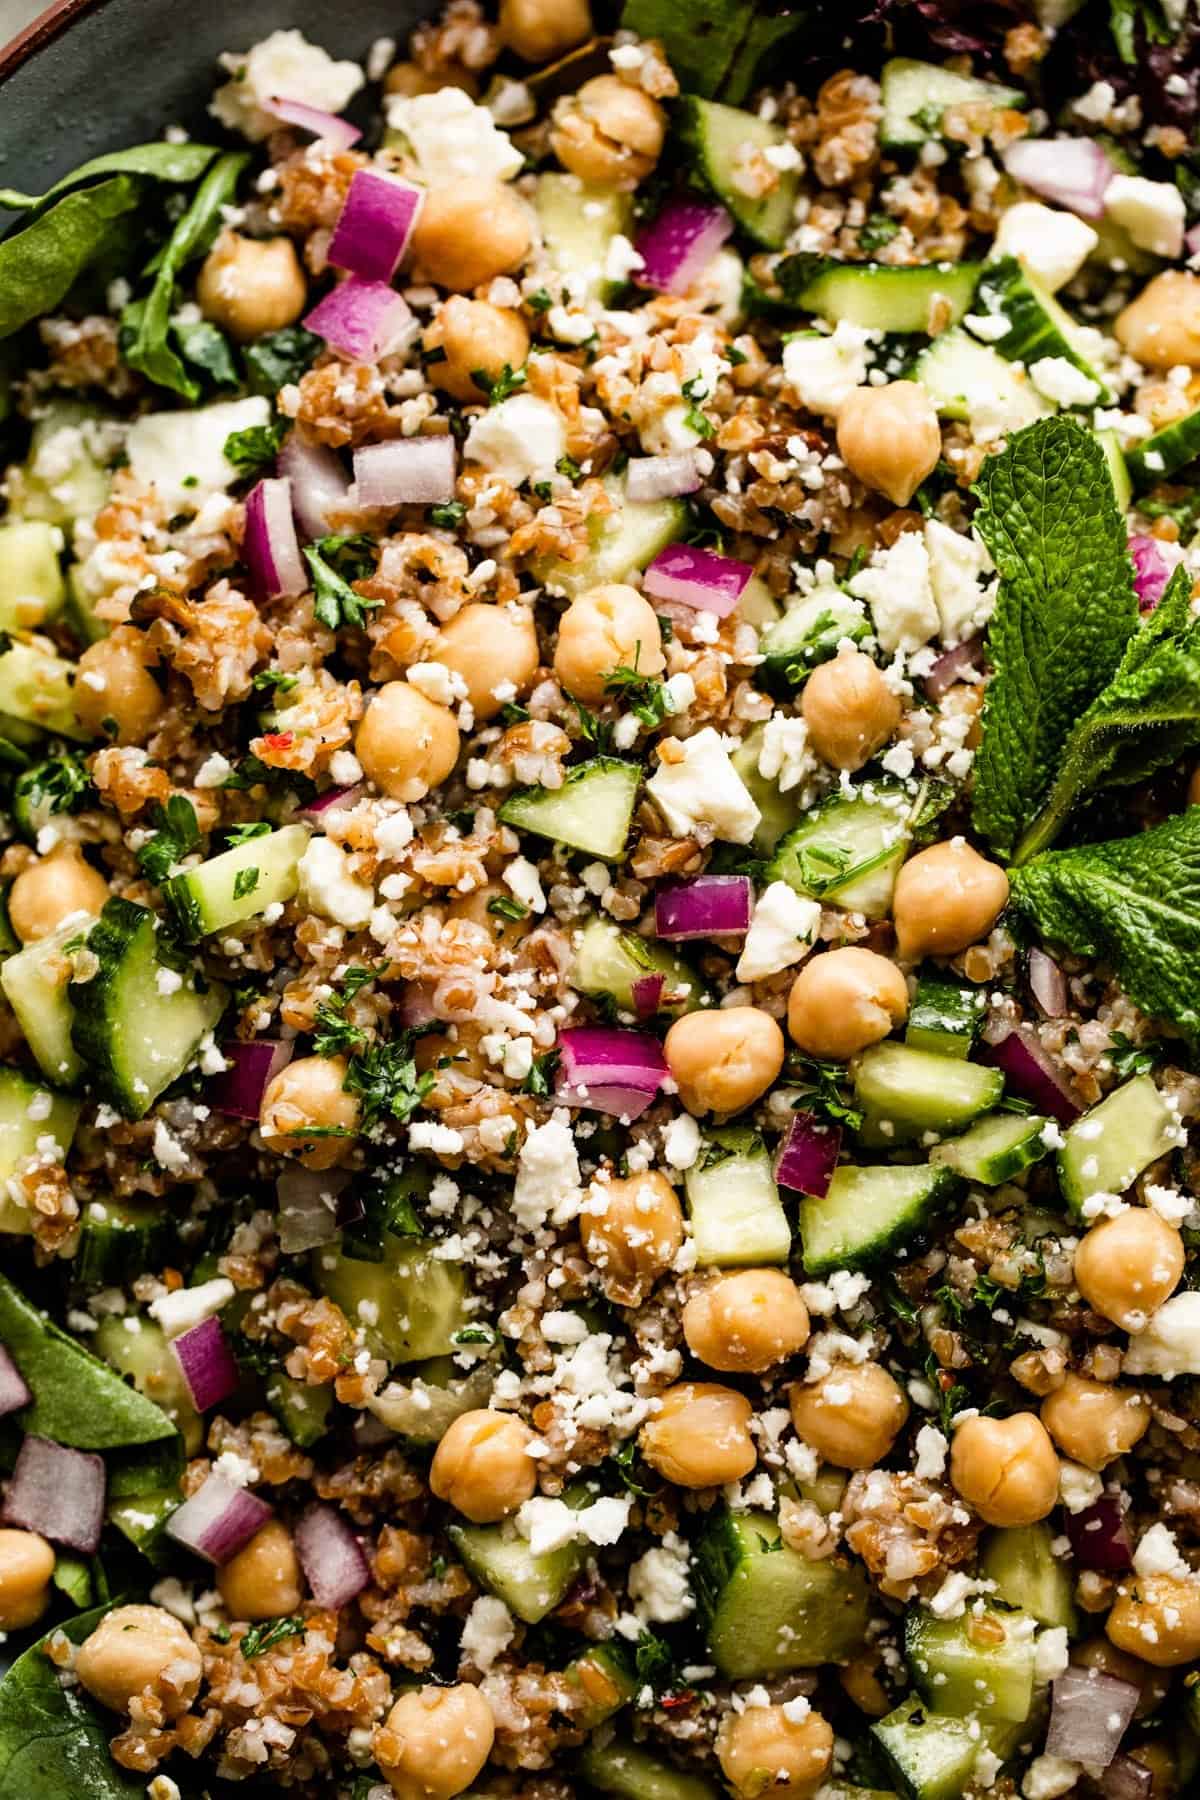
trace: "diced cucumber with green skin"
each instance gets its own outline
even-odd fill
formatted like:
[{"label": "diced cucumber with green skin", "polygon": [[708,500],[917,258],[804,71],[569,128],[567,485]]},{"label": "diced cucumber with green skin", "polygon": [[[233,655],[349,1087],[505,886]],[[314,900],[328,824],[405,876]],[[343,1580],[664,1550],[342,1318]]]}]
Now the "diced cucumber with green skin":
[{"label": "diced cucumber with green skin", "polygon": [[736,1267],[786,1263],[790,1254],[792,1234],[773,1174],[770,1157],[760,1134],[748,1128],[730,1128],[706,1133],[695,1164],[684,1174],[697,1266]]},{"label": "diced cucumber with green skin", "polygon": [[777,622],[781,616],[781,608],[771,594],[766,582],[760,576],[752,576],[743,589],[738,604],[738,614],[742,621],[763,630]]},{"label": "diced cucumber with green skin", "polygon": [[844,1166],[837,1169],[823,1198],[804,1197],[799,1208],[804,1267],[810,1275],[818,1276],[839,1268],[871,1269],[920,1237],[930,1224],[962,1194],[964,1182],[948,1168],[923,1165]]},{"label": "diced cucumber with green skin", "polygon": [[1177,1146],[1180,1140],[1179,1114],[1170,1106],[1149,1075],[1138,1075],[1118,1088],[1067,1129],[1064,1143],[1056,1156],[1061,1189],[1072,1212],[1080,1216],[1085,1202],[1095,1194],[1123,1195],[1142,1171]]},{"label": "diced cucumber with green skin", "polygon": [[469,1411],[486,1407],[493,1387],[495,1371],[484,1363],[465,1374],[451,1356],[435,1358],[406,1371],[406,1382],[391,1382],[367,1403],[373,1414],[392,1430],[413,1443],[436,1445],[455,1419]]},{"label": "diced cucumber with green skin", "polygon": [[103,1318],[90,1344],[96,1355],[133,1383],[134,1387],[165,1412],[181,1433],[187,1455],[194,1455],[203,1441],[203,1421],[194,1406],[180,1366],[159,1324],[145,1315],[131,1314],[108,1317]]},{"label": "diced cucumber with green skin", "polygon": [[8,1183],[25,1159],[39,1155],[39,1140],[52,1139],[58,1156],[64,1159],[74,1138],[81,1104],[65,1096],[51,1093],[13,1068],[0,1068],[0,1232],[27,1234],[32,1230],[29,1208],[20,1205],[8,1194]]},{"label": "diced cucumber with green skin", "polygon": [[545,249],[553,267],[562,275],[573,277],[572,293],[582,284],[578,297],[582,300],[595,299],[603,307],[611,304],[625,285],[625,280],[610,278],[606,272],[607,257],[615,235],[631,236],[633,224],[633,195],[607,188],[588,186],[572,175],[550,170],[537,176],[533,200]]},{"label": "diced cucumber with green skin", "polygon": [[675,131],[686,156],[689,172],[724,204],[742,230],[758,244],[767,249],[781,248],[791,228],[798,187],[798,172],[781,171],[777,186],[761,200],[749,196],[738,186],[738,171],[747,152],[761,152],[787,142],[784,129],[741,109],[685,95],[679,102],[675,119]]},{"label": "diced cucumber with green skin", "polygon": [[33,630],[61,612],[66,591],[59,560],[61,534],[55,526],[44,521],[16,521],[0,527],[0,631]]},{"label": "diced cucumber with green skin", "polygon": [[1011,1180],[1050,1154],[1045,1135],[1049,1121],[1043,1116],[998,1112],[980,1120],[962,1136],[935,1147],[930,1154],[931,1165],[949,1167],[972,1183],[992,1187]]},{"label": "diced cucumber with green skin", "polygon": [[158,1271],[170,1261],[175,1242],[174,1222],[160,1202],[136,1203],[109,1199],[91,1202],[82,1210],[78,1250],[71,1266],[72,1278],[84,1287],[125,1286],[147,1271]]},{"label": "diced cucumber with green skin", "polygon": [[663,997],[658,1011],[675,1016],[695,1010],[703,1003],[707,990],[702,980],[692,968],[667,945],[621,929],[608,919],[595,917],[582,928],[575,943],[571,985],[588,996],[608,995],[622,1012],[636,1013],[633,983],[660,972],[664,977]]},{"label": "diced cucumber with green skin", "polygon": [[594,1730],[632,1701],[638,1690],[638,1679],[627,1658],[613,1645],[596,1643],[572,1660],[564,1672],[566,1679],[581,1695],[581,1704],[573,1714],[584,1731]]},{"label": "diced cucumber with green skin", "polygon": [[941,136],[941,117],[948,108],[986,103],[1001,108],[1025,108],[1029,99],[1022,91],[954,73],[946,68],[906,58],[893,58],[884,64],[881,74],[881,103],[880,140],[889,149],[916,147]]},{"label": "diced cucumber with green skin", "polygon": [[99,965],[86,980],[72,980],[67,994],[73,1011],[72,1042],[90,1070],[99,1092],[127,1118],[143,1118],[159,1095],[185,1071],[206,1036],[213,1031],[225,1007],[228,992],[217,983],[201,987],[191,967],[174,968],[164,957],[156,916],[146,908],[122,898],[110,899],[87,936],[87,947]]},{"label": "diced cucumber with green skin", "polygon": [[721,1674],[732,1680],[755,1679],[848,1659],[861,1645],[869,1610],[868,1585],[861,1565],[837,1557],[811,1561],[781,1541],[778,1521],[767,1513],[733,1513],[721,1507],[711,1518],[695,1550],[694,1576],[699,1612],[710,1654]]},{"label": "diced cucumber with green skin", "polygon": [[[554,1550],[535,1555],[509,1519],[497,1524],[480,1526],[452,1524],[447,1532],[468,1572],[485,1589],[503,1601],[517,1618],[528,1624],[537,1624],[560,1604],[587,1559],[589,1548],[585,1540],[574,1540]],[[581,1511],[595,1499],[592,1490],[583,1485],[566,1490],[561,1497],[567,1505]]]},{"label": "diced cucumber with green skin", "polygon": [[282,1369],[273,1373],[267,1380],[265,1395],[269,1407],[292,1442],[300,1449],[310,1448],[328,1432],[334,1393],[330,1385],[316,1386],[293,1379]]},{"label": "diced cucumber with green skin", "polygon": [[68,945],[82,944],[96,921],[82,914],[43,939],[35,941],[4,960],[0,968],[0,984],[34,1056],[47,1079],[56,1087],[72,1089],[83,1075],[83,1062],[72,1040],[73,1013],[67,992],[72,970]]},{"label": "diced cucumber with green skin", "polygon": [[624,854],[641,774],[638,764],[602,755],[569,770],[561,788],[536,787],[520,790],[503,803],[499,816],[505,823],[606,860],[616,860]]},{"label": "diced cucumber with green skin", "polygon": [[1074,1562],[1054,1554],[1055,1531],[1045,1521],[1026,1526],[993,1529],[985,1535],[980,1554],[981,1572],[996,1585],[996,1598],[1034,1618],[1043,1627],[1065,1627],[1073,1636],[1079,1624],[1073,1596]]},{"label": "diced cucumber with green skin", "polygon": [[890,332],[932,334],[958,322],[971,309],[980,272],[979,263],[899,265],[844,262],[803,254],[781,260],[775,273],[789,303],[833,323],[844,322],[866,329]]},{"label": "diced cucumber with green skin", "polygon": [[1156,431],[1126,452],[1125,462],[1134,488],[1141,492],[1172,476],[1200,455],[1200,407],[1182,418]]},{"label": "diced cucumber with green skin", "polygon": [[776,781],[759,774],[758,764],[763,744],[765,727],[760,723],[752,727],[731,755],[732,765],[759,809],[760,819],[751,842],[751,848],[761,856],[769,855],[783,836],[795,827],[802,812],[803,787],[796,787],[783,794]]},{"label": "diced cucumber with green skin", "polygon": [[872,780],[847,797],[839,791],[809,810],[798,825],[780,840],[768,869],[768,879],[786,881],[798,893],[878,920],[889,914],[895,881],[909,848],[912,797],[897,783]]},{"label": "diced cucumber with green skin", "polygon": [[112,438],[111,422],[86,402],[59,397],[47,403],[33,426],[29,455],[20,472],[14,510],[23,518],[67,527],[79,519],[90,519],[107,503],[112,478],[104,463],[104,438]]},{"label": "diced cucumber with green skin", "polygon": [[313,1252],[312,1276],[321,1292],[334,1301],[354,1324],[363,1326],[369,1348],[392,1363],[410,1363],[451,1354],[454,1348],[454,1333],[468,1322],[466,1277],[460,1266],[433,1254],[433,1246],[426,1240],[389,1240],[387,1260],[376,1263],[348,1257],[335,1247],[321,1247]]},{"label": "diced cucumber with green skin", "polygon": [[1015,367],[988,344],[982,343],[961,327],[941,333],[919,356],[912,368],[911,377],[923,386],[941,417],[973,424],[996,435],[1023,427],[1054,410],[1033,386],[1024,370]]},{"label": "diced cucumber with green skin", "polygon": [[[31,644],[16,643],[0,656],[0,714],[33,732],[40,731],[85,742],[89,736],[78,723],[73,704],[74,665]],[[28,740],[17,730],[14,741],[22,742]],[[0,727],[7,735],[8,727]]]},{"label": "diced cucumber with green skin", "polygon": [[97,616],[94,599],[85,592],[79,564],[72,564],[67,571],[66,584],[67,591],[63,614],[63,620],[85,647],[110,635],[112,628],[111,624]]},{"label": "diced cucumber with green skin", "polygon": [[587,1789],[615,1796],[620,1800],[720,1800],[720,1791],[716,1784],[701,1776],[684,1773],[644,1748],[625,1741],[616,1740],[601,1746],[592,1743],[582,1753],[577,1769]]},{"label": "diced cucumber with green skin", "polygon": [[761,635],[758,649],[763,659],[759,672],[767,684],[786,693],[802,685],[813,668],[837,655],[840,642],[848,638],[857,643],[870,634],[870,626],[863,603],[835,587],[819,588],[789,605],[781,620]]},{"label": "diced cucumber with green skin", "polygon": [[1127,511],[1132,501],[1133,489],[1127,460],[1115,430],[1105,428],[1094,433],[1103,453],[1112,479],[1114,491],[1119,509],[1123,512]]},{"label": "diced cucumber with green skin", "polygon": [[589,549],[581,559],[571,562],[556,558],[538,561],[533,572],[548,592],[573,597],[599,584],[625,581],[633,571],[644,569],[660,551],[680,538],[688,522],[685,502],[675,499],[641,502],[628,500],[623,477],[607,476],[602,483],[614,505],[608,514],[593,513],[588,520]]},{"label": "diced cucumber with green skin", "polygon": [[962,986],[951,981],[922,975],[918,980],[916,994],[912,1003],[904,1040],[912,1048],[961,1059],[968,1057],[980,1029],[986,1005],[986,997],[982,990]]},{"label": "diced cucumber with green skin", "polygon": [[296,894],[299,884],[298,867],[311,835],[306,825],[294,824],[251,838],[172,878],[164,884],[163,893],[183,936],[192,941],[260,916],[268,907],[287,902]]},{"label": "diced cucumber with green skin", "polygon": [[897,1043],[884,1041],[863,1051],[852,1066],[855,1097],[865,1115],[862,1139],[877,1146],[927,1140],[930,1134],[944,1136],[962,1131],[974,1120],[997,1105],[1004,1089],[1001,1071]]},{"label": "diced cucumber with green skin", "polygon": [[983,1724],[932,1712],[918,1696],[914,1694],[869,1728],[872,1740],[882,1754],[904,1800],[958,1800],[972,1783],[980,1753],[986,1750],[1006,1761],[1021,1741],[1023,1727],[1010,1724]]},{"label": "diced cucumber with green skin", "polygon": [[916,1690],[935,1711],[961,1718],[973,1716],[983,1721],[1025,1722],[1033,1707],[1036,1621],[1024,1614],[989,1608],[980,1615],[968,1610],[959,1618],[940,1619],[918,1604],[905,1615],[904,1637],[906,1658]]},{"label": "diced cucumber with green skin", "polygon": [[183,1497],[177,1487],[110,1502],[107,1512],[108,1521],[138,1550],[157,1566],[164,1566],[173,1560],[174,1546],[162,1542],[165,1523],[182,1502]]},{"label": "diced cucumber with green skin", "polygon": [[982,314],[991,312],[1008,320],[1010,330],[993,344],[998,355],[1023,364],[1027,370],[1044,358],[1064,358],[1097,385],[1097,399],[1107,404],[1114,398],[1110,387],[1080,349],[1080,327],[1046,288],[1014,257],[1005,257],[986,264],[979,279],[975,310]]}]

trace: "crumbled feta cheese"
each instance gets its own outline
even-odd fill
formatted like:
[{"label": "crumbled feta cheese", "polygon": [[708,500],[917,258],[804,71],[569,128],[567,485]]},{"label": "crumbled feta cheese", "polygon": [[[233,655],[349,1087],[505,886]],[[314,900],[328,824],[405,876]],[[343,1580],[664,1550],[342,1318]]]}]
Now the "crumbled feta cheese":
[{"label": "crumbled feta cheese", "polygon": [[461,1650],[480,1671],[486,1673],[493,1665],[499,1656],[512,1642],[515,1635],[515,1626],[509,1610],[500,1599],[482,1594],[475,1600],[462,1628],[460,1643]]},{"label": "crumbled feta cheese", "polygon": [[300,903],[321,916],[351,929],[366,927],[374,909],[374,894],[371,886],[358,880],[353,873],[346,852],[330,838],[317,835],[310,840],[298,865]]},{"label": "crumbled feta cheese", "polygon": [[459,1131],[436,1122],[418,1121],[408,1127],[408,1147],[414,1151],[428,1151],[434,1154],[449,1155],[459,1155],[464,1147],[464,1139]]},{"label": "crumbled feta cheese", "polygon": [[1191,1572],[1189,1567],[1181,1555],[1174,1535],[1164,1523],[1160,1522],[1152,1526],[1142,1536],[1134,1552],[1133,1565],[1140,1576],[1170,1575],[1187,1579]]},{"label": "crumbled feta cheese", "polygon": [[1139,176],[1117,174],[1112,177],[1104,193],[1105,218],[1126,231],[1135,245],[1161,257],[1175,259],[1181,255],[1186,221],[1186,208],[1183,194],[1173,182],[1155,181]]},{"label": "crumbled feta cheese", "polygon": [[834,416],[851,391],[866,381],[869,367],[866,347],[872,338],[869,331],[843,321],[838,323],[832,334],[803,333],[792,338],[783,346],[782,361],[785,378],[805,407],[823,416]]},{"label": "crumbled feta cheese", "polygon": [[944,1434],[936,1427],[925,1423],[918,1432],[915,1440],[917,1455],[914,1472],[921,1477],[935,1480],[945,1471],[948,1449],[948,1442]]},{"label": "crumbled feta cheese", "polygon": [[503,881],[515,898],[531,912],[538,914],[545,912],[547,904],[536,866],[523,857],[516,857],[504,868]]},{"label": "crumbled feta cheese", "polygon": [[775,712],[765,725],[757,765],[759,774],[766,780],[776,782],[781,792],[788,792],[804,784],[817,770],[818,762],[809,745],[807,725],[803,718],[789,717],[781,712]]},{"label": "crumbled feta cheese", "polygon": [[731,762],[721,735],[710,725],[684,741],[666,740],[678,748],[678,761],[661,760],[655,774],[647,783],[647,791],[661,809],[670,831],[683,838],[699,827],[722,839],[737,843],[749,843],[760,821],[760,811]]},{"label": "crumbled feta cheese", "polygon": [[281,97],[338,115],[364,84],[362,68],[350,61],[334,61],[324,49],[307,41],[298,30],[276,30],[245,53],[227,52],[220,61],[235,77],[216,90],[209,110],[224,126],[257,143],[279,129],[279,117],[269,110],[272,97]]},{"label": "crumbled feta cheese", "polygon": [[1032,363],[1028,372],[1033,385],[1044,398],[1063,408],[1092,405],[1100,396],[1099,384],[1088,376],[1065,357],[1043,357]]},{"label": "crumbled feta cheese", "polygon": [[1059,1484],[1060,1498],[1067,1511],[1074,1514],[1085,1510],[1099,1499],[1103,1492],[1103,1481],[1098,1474],[1074,1462],[1063,1459],[1060,1465],[1060,1479]]},{"label": "crumbled feta cheese", "polygon": [[1038,202],[1024,201],[1011,206],[1002,216],[991,254],[993,258],[1015,256],[1031,274],[1053,293],[1075,276],[1099,241],[1097,231],[1073,214],[1053,209]]},{"label": "crumbled feta cheese", "polygon": [[688,1544],[674,1532],[667,1532],[659,1546],[648,1551],[630,1567],[628,1579],[628,1592],[638,1618],[647,1623],[670,1623],[682,1620],[694,1610],[695,1604],[689,1581],[690,1554]]},{"label": "crumbled feta cheese", "polygon": [[376,849],[384,859],[398,859],[413,840],[414,830],[408,810],[402,807],[380,819],[375,826],[374,835]]},{"label": "crumbled feta cheese", "polygon": [[432,702],[448,707],[467,697],[468,691],[467,684],[461,674],[438,661],[426,661],[410,665],[405,672],[407,681]]},{"label": "crumbled feta cheese", "polygon": [[480,177],[495,181],[507,181],[517,174],[525,160],[485,106],[478,105],[460,88],[447,85],[431,93],[412,96],[394,95],[387,103],[388,124],[408,141],[416,158],[422,179],[432,187]]},{"label": "crumbled feta cheese", "polygon": [[1043,1754],[1034,1759],[1025,1775],[1021,1790],[1026,1800],[1057,1800],[1075,1787],[1083,1770],[1081,1764],[1049,1754]]},{"label": "crumbled feta cheese", "polygon": [[529,1131],[519,1152],[511,1211],[517,1223],[525,1230],[536,1230],[550,1221],[562,1224],[577,1215],[582,1195],[579,1164],[572,1134],[564,1113]]},{"label": "crumbled feta cheese", "polygon": [[575,1509],[562,1500],[537,1496],[523,1503],[516,1515],[516,1527],[526,1537],[533,1555],[547,1554],[581,1538],[599,1546],[611,1545],[618,1541],[627,1524],[632,1501],[629,1497],[604,1497],[581,1509]]},{"label": "crumbled feta cheese", "polygon": [[980,581],[991,573],[994,566],[985,547],[974,533],[962,534],[933,518],[925,523],[924,536],[928,560],[930,585],[940,621],[940,638],[947,647],[953,647],[982,628],[990,616],[995,596],[995,583],[981,587]]},{"label": "crumbled feta cheese", "polygon": [[685,1171],[694,1165],[699,1155],[701,1144],[700,1128],[696,1120],[689,1114],[682,1113],[670,1122],[664,1134],[664,1157],[670,1167],[679,1171]]},{"label": "crumbled feta cheese", "polygon": [[932,587],[930,560],[923,535],[905,530],[889,547],[875,552],[870,566],[851,579],[851,593],[869,603],[880,647],[888,654],[916,651],[931,640],[940,629],[940,618]]},{"label": "crumbled feta cheese", "polygon": [[170,1291],[151,1301],[148,1310],[169,1339],[177,1336],[216,1314],[235,1294],[234,1284],[223,1276],[193,1287]]},{"label": "crumbled feta cheese", "polygon": [[566,435],[563,420],[553,406],[530,394],[517,394],[493,406],[474,420],[463,447],[464,457],[478,463],[515,487],[539,474],[551,475],[566,449]]},{"label": "crumbled feta cheese", "polygon": [[179,1173],[188,1167],[190,1159],[187,1150],[175,1139],[162,1119],[158,1119],[155,1123],[153,1141],[153,1154],[160,1167],[172,1173]]},{"label": "crumbled feta cheese", "polygon": [[1169,1381],[1181,1375],[1200,1375],[1200,1289],[1180,1293],[1165,1302],[1153,1315],[1143,1330],[1132,1339],[1124,1358],[1123,1372],[1132,1376],[1155,1375]]},{"label": "crumbled feta cheese", "polygon": [[822,910],[819,902],[800,896],[786,882],[778,881],[770,884],[755,905],[750,927],[736,969],[736,978],[741,982],[757,981],[799,962],[810,949],[819,928]]}]

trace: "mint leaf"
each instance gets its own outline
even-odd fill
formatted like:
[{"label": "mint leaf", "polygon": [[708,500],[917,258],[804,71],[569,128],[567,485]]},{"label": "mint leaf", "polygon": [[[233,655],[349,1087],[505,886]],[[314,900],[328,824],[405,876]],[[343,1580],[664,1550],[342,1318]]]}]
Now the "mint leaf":
[{"label": "mint leaf", "polygon": [[1111,964],[1126,994],[1148,1015],[1169,1020],[1193,1043],[1200,1042],[1200,808],[1194,807],[1157,828],[1117,841],[1045,853],[1012,872],[1012,901],[1048,941]]},{"label": "mint leaf", "polygon": [[1065,740],[1080,715],[1115,673],[1138,618],[1125,526],[1101,448],[1092,434],[1064,418],[1041,420],[1012,435],[1005,450],[986,462],[975,490],[980,502],[974,522],[1000,573],[1000,587],[988,638],[995,672],[984,704],[982,745],[976,763],[974,825],[1000,852],[1011,853],[1022,829],[1055,780]]},{"label": "mint leaf", "polygon": [[1200,744],[1200,623],[1190,613],[1191,577],[1181,568],[1176,571],[1157,609],[1131,638],[1116,675],[1078,721],[1067,740],[1057,778],[1045,806],[1019,842],[1013,861],[1021,863],[1049,847],[1063,826],[1074,804],[1086,792],[1138,782]]}]

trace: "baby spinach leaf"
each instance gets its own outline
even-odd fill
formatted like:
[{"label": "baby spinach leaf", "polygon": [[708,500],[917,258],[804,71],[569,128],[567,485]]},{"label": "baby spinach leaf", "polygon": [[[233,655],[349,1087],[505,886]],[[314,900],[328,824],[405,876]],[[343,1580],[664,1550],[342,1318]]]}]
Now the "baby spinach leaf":
[{"label": "baby spinach leaf", "polygon": [[[113,1721],[98,1709],[79,1685],[64,1686],[53,1663],[43,1652],[49,1632],[15,1661],[0,1684],[0,1800],[67,1800],[67,1796],[86,1795],[89,1800],[144,1800],[145,1781],[126,1774],[112,1761],[108,1747]],[[75,1645],[83,1642],[110,1608],[104,1604],[57,1627]]]},{"label": "baby spinach leaf", "polygon": [[156,142],[128,147],[93,158],[68,173],[41,195],[31,195],[10,189],[0,189],[0,207],[28,211],[40,207],[61,194],[104,176],[123,174],[138,175],[173,184],[187,184],[199,179],[217,152],[214,146],[191,143]]},{"label": "baby spinach leaf", "polygon": [[739,105],[751,90],[757,66],[770,48],[798,29],[805,20],[802,11],[774,15],[753,0],[627,0],[621,16],[622,27],[661,41],[684,92]]},{"label": "baby spinach leaf", "polygon": [[145,1444],[176,1436],[175,1426],[159,1407],[126,1384],[116,1373],[46,1318],[0,1273],[0,1341],[7,1347],[35,1398],[19,1417],[24,1430],[67,1445],[91,1451]]},{"label": "baby spinach leaf", "polygon": [[85,1559],[63,1552],[58,1552],[52,1576],[53,1585],[68,1598],[78,1610],[91,1604],[93,1595],[91,1565]]},{"label": "baby spinach leaf", "polygon": [[176,322],[172,328],[184,361],[207,376],[217,386],[237,387],[239,378],[229,341],[219,329],[206,319],[188,323]]},{"label": "baby spinach leaf", "polygon": [[1102,450],[1094,436],[1066,419],[1052,417],[1013,434],[1005,450],[986,461],[976,488],[980,503],[974,522],[1000,573],[1000,588],[988,635],[995,672],[984,704],[982,745],[976,763],[974,825],[998,850],[1009,854],[1055,778],[1064,744],[1079,715],[1113,677],[1138,619],[1125,527]]},{"label": "baby spinach leaf", "polygon": [[84,272],[101,255],[126,218],[137,208],[142,189],[134,178],[118,175],[82,192],[67,195],[25,227],[0,242],[0,338],[8,336],[33,319],[54,309]]},{"label": "baby spinach leaf", "polygon": [[1126,994],[1147,1014],[1172,1021],[1192,1043],[1200,1042],[1200,807],[1193,807],[1159,827],[1120,840],[1043,853],[1012,872],[1012,901],[1036,926],[1044,940],[1111,964]]}]

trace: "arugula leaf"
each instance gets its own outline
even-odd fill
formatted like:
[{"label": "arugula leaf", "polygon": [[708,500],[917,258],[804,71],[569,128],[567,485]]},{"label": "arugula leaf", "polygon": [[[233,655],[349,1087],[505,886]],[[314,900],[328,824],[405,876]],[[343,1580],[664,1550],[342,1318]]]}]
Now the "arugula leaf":
[{"label": "arugula leaf", "polygon": [[1112,964],[1126,993],[1144,1013],[1171,1021],[1193,1043],[1200,1042],[1200,808],[1194,807],[1157,828],[1120,840],[1043,853],[1012,873],[1012,901],[1037,927],[1043,939]]},{"label": "arugula leaf", "polygon": [[137,210],[143,189],[135,179],[121,174],[82,192],[67,195],[29,224],[0,243],[0,339],[9,336],[31,320],[54,310],[87,268],[93,264],[124,231],[127,217]]},{"label": "arugula leaf", "polygon": [[331,534],[304,548],[303,552],[313,577],[314,595],[314,612],[319,621],[335,632],[343,625],[363,626],[367,613],[381,604],[380,600],[363,598],[349,584],[373,573],[375,565],[373,540],[365,534]]},{"label": "arugula leaf", "polygon": [[1042,419],[1013,435],[1002,453],[987,459],[975,490],[980,502],[974,522],[1002,577],[988,643],[995,670],[983,707],[983,742],[976,761],[975,827],[1001,852],[1011,852],[1023,827],[1056,776],[1064,743],[1077,718],[1115,673],[1138,618],[1126,529],[1101,447],[1093,435],[1065,418]]},{"label": "arugula leaf", "polygon": [[252,427],[227,435],[224,446],[224,456],[237,470],[240,477],[249,477],[272,465],[290,427],[290,420],[277,416],[269,425]]},{"label": "arugula leaf", "polygon": [[187,184],[199,179],[218,152],[215,146],[192,143],[153,142],[110,152],[89,160],[67,174],[41,195],[36,196],[9,189],[0,189],[0,207],[22,210],[40,208],[63,193],[103,176],[124,174],[143,176],[168,183]]},{"label": "arugula leaf", "polygon": [[1048,848],[1058,835],[1075,803],[1087,792],[1138,782],[1200,744],[1200,623],[1190,613],[1191,577],[1182,567],[1176,570],[1158,607],[1130,640],[1116,675],[1077,722],[1065,743],[1056,781],[1045,806],[1020,839],[1013,860],[1017,865]]},{"label": "arugula leaf", "polygon": [[802,11],[772,16],[753,0],[626,0],[619,23],[642,37],[661,40],[684,92],[707,98],[719,96],[733,106],[745,99],[753,86],[755,71],[768,50],[801,27],[806,16]]},{"label": "arugula leaf", "polygon": [[177,864],[200,843],[200,833],[194,808],[185,795],[172,794],[164,807],[156,803],[150,810],[151,821],[157,828],[154,835],[136,852],[139,867],[149,880],[160,886]]},{"label": "arugula leaf", "polygon": [[251,392],[273,398],[283,386],[297,382],[312,364],[323,346],[323,340],[300,325],[282,328],[259,339],[243,353]]},{"label": "arugula leaf", "polygon": [[[0,1800],[59,1800],[70,1794],[88,1795],[88,1800],[145,1800],[145,1778],[130,1776],[113,1762],[108,1748],[113,1717],[102,1713],[79,1684],[65,1685],[43,1648],[52,1632],[48,1632],[16,1659],[0,1684]],[[81,1644],[110,1609],[110,1601],[51,1629],[61,1630],[72,1643]]]}]

